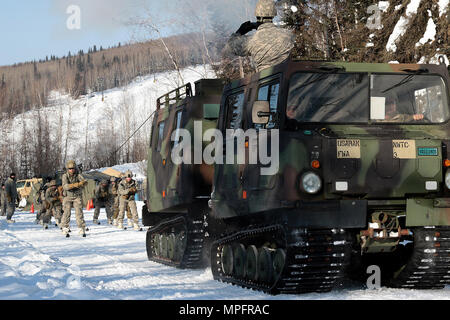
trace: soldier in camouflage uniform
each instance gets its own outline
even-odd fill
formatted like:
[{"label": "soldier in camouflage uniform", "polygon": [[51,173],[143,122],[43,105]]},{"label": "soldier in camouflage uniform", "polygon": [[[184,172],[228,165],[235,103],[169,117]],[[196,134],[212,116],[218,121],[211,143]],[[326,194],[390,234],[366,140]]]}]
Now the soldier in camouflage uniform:
[{"label": "soldier in camouflage uniform", "polygon": [[119,207],[118,186],[115,177],[111,177],[110,182],[109,188],[109,192],[110,196],[107,204],[109,207],[111,212],[112,212],[111,220],[112,221],[108,220],[109,225],[114,223],[115,226],[119,225],[117,223],[117,219],[119,211]]},{"label": "soldier in camouflage uniform", "polygon": [[[288,58],[291,50],[294,46],[294,36],[291,31],[278,27],[273,24],[273,18],[278,14],[273,0],[259,0],[256,6],[255,14],[258,22],[255,24],[248,21],[242,24],[238,31],[231,36],[227,45],[227,50],[238,56],[251,56],[255,64],[257,73],[262,70],[278,64],[282,62]],[[254,35],[249,36],[245,34],[256,28],[258,28]]]},{"label": "soldier in camouflage uniform", "polygon": [[16,200],[18,200],[18,195],[16,185],[16,177],[15,173],[12,173],[5,183],[5,189],[7,204],[6,212],[7,214],[7,223],[15,223],[15,221],[11,219],[15,211],[15,208]]},{"label": "soldier in camouflage uniform", "polygon": [[[46,183],[41,186],[39,190],[38,195],[36,206],[36,218],[35,222],[44,226],[44,216],[46,216],[49,205],[46,201],[46,190],[48,189],[51,179],[47,177],[46,182]],[[51,220],[51,215],[50,218]]]},{"label": "soldier in camouflage uniform", "polygon": [[77,171],[75,161],[69,161],[66,166],[67,172],[63,174],[62,179],[62,184],[64,192],[63,204],[63,208],[64,212],[62,220],[62,230],[64,235],[68,236],[71,211],[72,207],[76,208],[75,209],[77,224],[79,229],[79,234],[85,237],[86,225],[84,219],[82,207],[82,188],[88,183]]},{"label": "soldier in camouflage uniform", "polygon": [[102,180],[100,184],[96,187],[95,192],[95,196],[94,203],[95,209],[94,213],[93,224],[95,224],[99,225],[100,223],[98,219],[100,212],[101,207],[105,207],[106,212],[108,221],[108,223],[111,221],[113,213],[111,210],[111,206],[108,205],[113,195],[109,193],[108,181],[106,180]]},{"label": "soldier in camouflage uniform", "polygon": [[62,201],[61,203],[62,196],[55,180],[52,180],[49,184],[49,186],[46,191],[45,197],[48,204],[48,208],[47,210],[50,217],[53,216],[57,225],[60,226],[62,217]]},{"label": "soldier in camouflage uniform", "polygon": [[119,207],[118,228],[123,229],[123,221],[126,207],[130,208],[132,216],[134,228],[136,230],[140,230],[139,223],[139,219],[135,199],[135,194],[137,193],[137,189],[136,182],[132,178],[132,171],[127,171],[124,179],[120,183],[118,188],[118,192],[120,201]]},{"label": "soldier in camouflage uniform", "polygon": [[6,199],[6,195],[5,184],[2,184],[1,188],[0,193],[1,214],[0,214],[1,216],[5,216],[6,214],[7,203]]},{"label": "soldier in camouflage uniform", "polygon": [[[113,218],[112,216],[114,226],[118,226],[118,220],[120,199],[118,192],[118,186],[120,182],[121,181],[125,179],[125,174],[121,173],[120,177],[120,181],[118,183],[115,178],[111,178],[111,181],[115,180],[114,181],[111,186],[111,194],[115,195],[114,199],[113,208]],[[132,215],[129,206],[126,207],[128,224],[131,228],[132,226]]]}]

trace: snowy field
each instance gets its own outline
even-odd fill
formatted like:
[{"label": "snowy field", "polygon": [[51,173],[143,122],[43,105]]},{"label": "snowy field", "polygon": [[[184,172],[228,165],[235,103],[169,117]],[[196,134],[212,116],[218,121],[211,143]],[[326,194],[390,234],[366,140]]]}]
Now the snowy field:
[{"label": "snowy field", "polygon": [[[83,238],[78,235],[74,214],[71,223],[72,233],[69,239],[64,238],[59,229],[53,226],[44,231],[40,225],[34,224],[35,215],[28,212],[15,212],[15,225],[7,225],[4,216],[0,221],[0,300],[148,300],[330,300],[432,300],[441,299],[450,300],[450,285],[443,290],[424,291],[392,289],[366,290],[356,284],[348,284],[345,288],[322,294],[311,294],[292,296],[286,295],[272,296],[214,281],[210,270],[180,270],[157,264],[147,260],[145,244],[145,232],[140,232],[128,230],[122,231],[106,224],[106,217],[103,208],[100,215],[101,225],[92,226],[93,211],[85,211],[85,219],[89,230],[87,238]],[[137,208],[141,211],[142,203]]]}]

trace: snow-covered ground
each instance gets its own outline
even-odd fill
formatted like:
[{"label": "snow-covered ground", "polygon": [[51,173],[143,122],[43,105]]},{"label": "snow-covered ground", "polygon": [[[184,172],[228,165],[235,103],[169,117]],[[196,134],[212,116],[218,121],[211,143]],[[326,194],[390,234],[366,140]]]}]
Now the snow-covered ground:
[{"label": "snow-covered ground", "polygon": [[[67,299],[100,300],[106,299],[117,300],[121,299],[144,300],[279,300],[410,300],[419,299],[428,300],[443,299],[450,300],[450,285],[443,290],[406,290],[382,288],[378,290],[365,290],[360,285],[349,284],[342,289],[323,294],[289,295],[270,296],[257,292],[214,281],[210,270],[181,270],[157,264],[147,260],[145,244],[145,232],[127,230],[122,231],[106,224],[105,214],[102,208],[100,216],[101,225],[92,226],[93,211],[85,211],[85,220],[90,230],[87,237],[83,238],[78,235],[74,216],[72,215],[72,236],[68,239],[63,237],[59,229],[53,226],[48,230],[43,230],[41,226],[34,224],[35,215],[28,212],[16,212],[14,217],[16,223],[8,226],[3,216],[0,220],[0,300],[17,300],[21,299],[44,300],[63,300]],[[143,203],[138,203],[139,213]]]}]

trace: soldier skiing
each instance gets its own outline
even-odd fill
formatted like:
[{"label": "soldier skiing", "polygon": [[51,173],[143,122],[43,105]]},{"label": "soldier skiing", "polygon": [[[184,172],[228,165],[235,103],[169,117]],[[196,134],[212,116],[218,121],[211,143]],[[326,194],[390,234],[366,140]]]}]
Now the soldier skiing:
[{"label": "soldier skiing", "polygon": [[139,227],[139,219],[135,199],[135,195],[137,192],[136,182],[132,178],[132,171],[127,171],[124,179],[120,183],[118,189],[119,198],[120,202],[119,206],[118,229],[124,229],[123,225],[123,221],[126,208],[128,207],[130,208],[133,220],[134,229],[139,231],[143,230]]},{"label": "soldier skiing", "polygon": [[[278,14],[273,0],[259,0],[256,6],[255,14],[257,18],[257,23],[253,23],[249,21],[243,23],[240,27],[230,38],[227,44],[227,50],[238,56],[251,56],[255,64],[255,67],[257,72],[278,64],[282,62],[288,58],[294,45],[294,36],[291,31],[277,26],[273,23],[273,18]],[[254,29],[258,30],[251,36],[245,35]]]},{"label": "soldier skiing", "polygon": [[15,173],[11,173],[10,177],[7,180],[5,184],[5,189],[7,204],[6,212],[7,214],[7,223],[15,223],[15,220],[12,220],[12,216],[14,215],[15,209],[16,201],[18,201],[18,195],[16,185],[16,177]]},{"label": "soldier skiing", "polygon": [[75,209],[76,219],[79,230],[79,234],[86,238],[86,231],[87,231],[82,208],[82,191],[87,182],[77,170],[75,161],[68,161],[66,165],[67,172],[62,175],[62,184],[64,192],[63,196],[63,209],[64,211],[62,219],[62,231],[65,236],[69,238],[69,226],[72,206]]}]

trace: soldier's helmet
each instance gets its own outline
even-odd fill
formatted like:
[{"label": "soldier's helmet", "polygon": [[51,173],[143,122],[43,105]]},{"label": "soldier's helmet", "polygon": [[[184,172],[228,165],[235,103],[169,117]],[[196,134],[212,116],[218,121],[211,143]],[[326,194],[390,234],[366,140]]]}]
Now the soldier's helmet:
[{"label": "soldier's helmet", "polygon": [[132,172],[129,170],[125,172],[125,178],[132,178],[133,176]]},{"label": "soldier's helmet", "polygon": [[49,183],[49,187],[56,186],[57,186],[56,180],[51,180]]},{"label": "soldier's helmet", "polygon": [[109,182],[105,179],[103,179],[103,181],[102,179],[100,183],[103,185],[107,185],[108,183]]},{"label": "soldier's helmet", "polygon": [[273,0],[259,0],[256,5],[255,14],[256,17],[263,18],[273,18],[278,15],[277,14],[275,3]]},{"label": "soldier's helmet", "polygon": [[76,169],[76,165],[75,161],[71,160],[67,162],[66,165],[66,169]]}]

